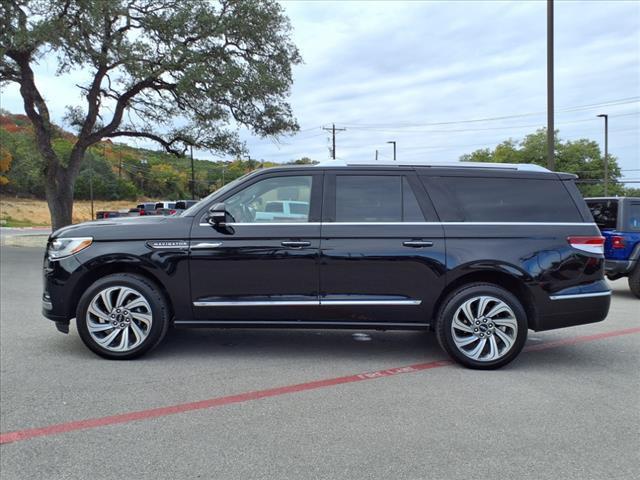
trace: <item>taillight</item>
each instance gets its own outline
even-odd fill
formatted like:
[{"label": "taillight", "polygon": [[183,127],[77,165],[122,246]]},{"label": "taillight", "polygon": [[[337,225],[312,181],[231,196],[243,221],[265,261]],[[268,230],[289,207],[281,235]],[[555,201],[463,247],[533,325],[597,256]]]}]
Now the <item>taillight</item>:
[{"label": "taillight", "polygon": [[139,213],[140,217],[141,216],[147,215],[146,214],[145,210],[140,210]]},{"label": "taillight", "polygon": [[615,249],[623,249],[625,248],[625,244],[624,239],[622,236],[612,236],[611,239],[612,248]]},{"label": "taillight", "polygon": [[567,238],[568,243],[574,248],[580,250],[590,253],[604,255],[604,237],[598,236],[571,236]]},{"label": "taillight", "polygon": [[173,215],[177,213],[175,209],[171,209],[170,211],[169,209],[169,215]]}]

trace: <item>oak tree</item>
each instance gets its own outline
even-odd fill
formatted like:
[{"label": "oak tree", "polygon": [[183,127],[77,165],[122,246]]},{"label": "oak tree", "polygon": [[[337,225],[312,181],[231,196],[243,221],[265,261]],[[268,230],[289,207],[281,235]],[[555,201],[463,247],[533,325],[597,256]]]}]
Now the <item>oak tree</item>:
[{"label": "oak tree", "polygon": [[[71,223],[74,185],[87,149],[102,140],[126,137],[152,140],[169,152],[180,154],[190,145],[215,152],[238,154],[244,149],[237,130],[242,127],[259,136],[276,136],[296,131],[298,127],[287,100],[292,82],[292,66],[302,61],[292,40],[290,24],[280,5],[272,0],[0,0],[0,83],[13,82],[18,84],[25,112],[33,125],[38,149],[44,160],[45,190],[54,230]],[[58,76],[81,71],[87,81],[77,85],[83,102],[67,105],[65,121],[76,128],[77,136],[68,154],[59,155],[53,147],[54,130],[46,97],[37,81],[34,66],[45,57],[56,60]]]}]

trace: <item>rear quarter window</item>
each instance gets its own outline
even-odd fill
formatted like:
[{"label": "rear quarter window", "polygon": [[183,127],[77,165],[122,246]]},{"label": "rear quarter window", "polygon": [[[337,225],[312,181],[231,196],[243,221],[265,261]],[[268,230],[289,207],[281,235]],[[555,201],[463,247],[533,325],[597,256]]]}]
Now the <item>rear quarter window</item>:
[{"label": "rear quarter window", "polygon": [[421,177],[442,221],[449,222],[583,222],[581,214],[562,181],[553,179],[500,178],[477,177],[444,176],[440,177]]},{"label": "rear quarter window", "polygon": [[640,231],[640,201],[634,201],[630,203],[628,209],[628,215],[627,226],[630,230],[635,231]]}]

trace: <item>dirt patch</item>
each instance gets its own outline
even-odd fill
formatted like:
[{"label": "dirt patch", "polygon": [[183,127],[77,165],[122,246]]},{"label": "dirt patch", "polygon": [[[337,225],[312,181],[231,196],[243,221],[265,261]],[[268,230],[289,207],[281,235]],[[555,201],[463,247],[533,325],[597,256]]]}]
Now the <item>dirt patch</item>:
[{"label": "dirt patch", "polygon": [[[0,226],[14,227],[31,226],[50,226],[50,215],[46,201],[34,199],[27,199],[4,196],[0,196]],[[91,214],[91,205],[90,201],[78,201],[74,203],[73,216],[73,223],[78,223],[92,219]],[[136,201],[94,201],[94,212],[101,210],[115,210],[128,209],[136,206]]]}]

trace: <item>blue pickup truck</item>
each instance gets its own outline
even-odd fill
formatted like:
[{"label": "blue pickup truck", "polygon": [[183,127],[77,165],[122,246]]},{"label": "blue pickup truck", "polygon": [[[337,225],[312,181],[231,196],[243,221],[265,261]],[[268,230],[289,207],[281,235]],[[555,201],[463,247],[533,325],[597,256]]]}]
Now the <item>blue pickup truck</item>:
[{"label": "blue pickup truck", "polygon": [[605,239],[605,273],[609,279],[613,280],[627,276],[630,290],[640,299],[640,198],[634,197],[600,197],[585,199],[600,230]]}]

